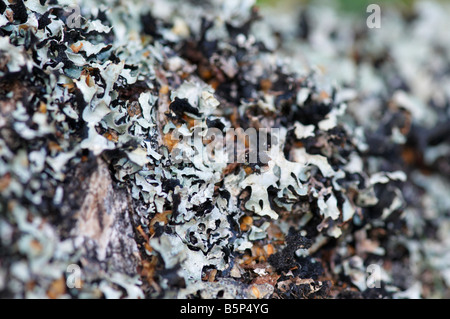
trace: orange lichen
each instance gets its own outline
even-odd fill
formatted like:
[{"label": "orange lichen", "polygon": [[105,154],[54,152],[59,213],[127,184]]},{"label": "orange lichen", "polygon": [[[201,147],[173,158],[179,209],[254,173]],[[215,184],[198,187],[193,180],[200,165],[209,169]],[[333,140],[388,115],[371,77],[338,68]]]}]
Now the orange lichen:
[{"label": "orange lichen", "polygon": [[155,231],[154,226],[156,223],[161,223],[161,221],[164,225],[168,223],[169,221],[169,217],[171,216],[172,212],[171,210],[168,210],[161,213],[156,213],[154,217],[151,219],[150,223],[150,227],[149,231],[150,235],[154,235]]},{"label": "orange lichen", "polygon": [[324,100],[325,99],[326,99],[330,98],[329,94],[325,91],[321,91],[320,94],[320,98]]},{"label": "orange lichen", "polygon": [[10,184],[11,180],[11,176],[10,173],[6,173],[4,176],[0,177],[0,192],[2,192],[7,189]]},{"label": "orange lichen", "polygon": [[117,132],[114,131],[114,130],[110,130],[106,132],[102,135],[110,141],[117,142],[118,142],[118,136]]},{"label": "orange lichen", "polygon": [[272,244],[267,244],[265,247],[267,255],[269,256],[273,254],[275,251],[275,250]]},{"label": "orange lichen", "polygon": [[240,227],[241,231],[246,231],[250,229],[253,223],[253,218],[249,216],[244,216],[241,221]]},{"label": "orange lichen", "polygon": [[217,269],[213,269],[209,271],[207,271],[205,272],[202,278],[202,281],[214,282],[215,281],[215,277],[217,274]]},{"label": "orange lichen", "polygon": [[75,43],[70,46],[71,50],[75,53],[78,53],[81,49],[83,47],[83,43],[81,43],[77,46]]},{"label": "orange lichen", "polygon": [[160,94],[164,94],[165,95],[169,93],[169,87],[166,85],[162,85],[159,91]]},{"label": "orange lichen", "polygon": [[179,141],[173,138],[171,131],[163,136],[163,142],[164,144],[168,149],[170,153],[176,145],[177,145]]},{"label": "orange lichen", "polygon": [[139,233],[145,240],[147,242],[149,241],[149,237],[148,236],[144,231],[142,228],[142,225],[138,225],[140,226],[136,227],[136,229]]},{"label": "orange lichen", "polygon": [[253,169],[249,166],[245,166],[244,169],[244,170],[247,176],[248,175],[249,175],[253,173]]},{"label": "orange lichen", "polygon": [[30,245],[33,250],[39,253],[40,251],[41,253],[43,246],[42,248],[42,244],[38,241],[34,239],[32,241],[31,239]]},{"label": "orange lichen", "polygon": [[253,287],[252,285],[251,291],[254,296],[258,299],[262,298],[261,297],[261,294],[258,288],[254,285]]},{"label": "orange lichen", "polygon": [[62,150],[61,146],[57,143],[53,141],[49,141],[48,143],[48,147],[50,151],[55,152],[60,151]]},{"label": "orange lichen", "polygon": [[63,87],[68,89],[68,90],[71,94],[75,89],[75,85],[72,81],[72,83],[68,83],[62,84]]},{"label": "orange lichen", "polygon": [[64,279],[64,277],[62,277],[56,280],[51,283],[49,288],[47,292],[47,296],[51,299],[56,299],[62,296],[66,291],[66,283]]},{"label": "orange lichen", "polygon": [[272,86],[272,82],[268,79],[262,79],[260,82],[260,86],[262,91],[266,92],[270,90]]},{"label": "orange lichen", "polygon": [[46,103],[45,103],[41,101],[39,107],[39,112],[42,113],[46,113],[47,109],[47,107]]},{"label": "orange lichen", "polygon": [[192,118],[185,114],[184,114],[182,118],[187,124],[187,125],[189,129],[193,127],[195,124],[196,120]]}]

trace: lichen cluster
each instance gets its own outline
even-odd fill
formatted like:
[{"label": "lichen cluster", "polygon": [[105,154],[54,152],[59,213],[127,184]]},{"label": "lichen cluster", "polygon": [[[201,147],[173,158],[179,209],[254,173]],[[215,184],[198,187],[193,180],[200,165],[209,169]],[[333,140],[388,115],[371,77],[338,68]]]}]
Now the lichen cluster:
[{"label": "lichen cluster", "polygon": [[[445,296],[450,285],[448,238],[449,129],[448,50],[445,31],[424,35],[429,23],[449,25],[441,11],[449,6],[419,3],[413,16],[391,10],[382,29],[369,31],[358,19],[341,19],[335,8],[310,6],[273,15],[257,8],[252,1],[207,1],[200,6],[194,1],[80,1],[76,4],[64,1],[16,0],[10,3],[0,0],[0,297],[100,298],[360,298]],[[208,158],[208,130],[225,133],[238,129],[272,130],[265,150],[252,162],[247,143],[240,162]],[[81,271],[82,287],[68,287],[68,265],[77,265]],[[369,270],[375,265],[380,276],[377,287],[368,286]]]}]

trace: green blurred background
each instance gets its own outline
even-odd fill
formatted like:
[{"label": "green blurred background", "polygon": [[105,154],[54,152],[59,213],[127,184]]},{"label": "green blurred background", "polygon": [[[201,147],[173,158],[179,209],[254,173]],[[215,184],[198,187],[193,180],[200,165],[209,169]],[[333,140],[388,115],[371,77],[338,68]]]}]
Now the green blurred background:
[{"label": "green blurred background", "polygon": [[301,4],[314,3],[312,2],[328,3],[337,7],[344,12],[353,13],[358,14],[356,13],[366,12],[366,9],[369,4],[377,4],[381,6],[392,6],[399,7],[403,9],[410,9],[417,0],[328,0],[330,1],[322,0],[256,0],[257,4],[261,6],[276,6],[284,4],[294,4],[298,3]]}]

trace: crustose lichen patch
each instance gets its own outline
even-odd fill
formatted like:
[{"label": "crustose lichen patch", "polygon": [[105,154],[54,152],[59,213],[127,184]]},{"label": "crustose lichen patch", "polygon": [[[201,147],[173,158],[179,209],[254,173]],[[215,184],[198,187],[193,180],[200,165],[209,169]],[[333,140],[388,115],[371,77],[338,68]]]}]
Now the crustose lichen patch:
[{"label": "crustose lichen patch", "polygon": [[294,8],[258,6],[253,2],[210,0],[202,7],[187,1],[131,1],[118,4],[108,0],[90,1],[80,0],[70,7],[62,1],[0,1],[0,297],[13,298],[415,298],[448,297],[450,281],[449,226],[449,122],[447,15],[450,7],[443,3],[418,1],[410,8],[385,7],[382,27],[368,30],[364,17],[348,16],[332,5],[305,4]]}]

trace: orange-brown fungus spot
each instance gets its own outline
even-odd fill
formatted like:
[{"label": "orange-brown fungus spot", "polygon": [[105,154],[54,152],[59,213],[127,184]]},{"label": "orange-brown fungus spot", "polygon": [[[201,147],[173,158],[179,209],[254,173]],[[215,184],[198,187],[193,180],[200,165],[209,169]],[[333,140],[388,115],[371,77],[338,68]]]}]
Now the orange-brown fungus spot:
[{"label": "orange-brown fungus spot", "polygon": [[110,141],[117,142],[118,140],[118,135],[115,131],[111,130],[109,131],[104,133],[103,136],[109,140]]},{"label": "orange-brown fungus spot", "polygon": [[182,118],[183,118],[184,122],[185,120],[188,126],[188,128],[192,128],[195,124],[195,119],[192,118],[185,114],[184,114]]},{"label": "orange-brown fungus spot", "polygon": [[256,286],[252,286],[251,290],[253,295],[258,299],[262,298],[261,297],[261,294],[259,290]]},{"label": "orange-brown fungus spot", "polygon": [[169,93],[169,87],[167,85],[163,85],[163,87],[162,85],[159,91],[159,93],[165,95]]},{"label": "orange-brown fungus spot", "polygon": [[217,273],[217,269],[213,269],[209,274],[208,279],[209,282],[213,282],[215,281],[215,277]]},{"label": "orange-brown fungus spot", "polygon": [[240,227],[241,231],[245,231],[249,230],[253,223],[253,221],[252,217],[248,216],[244,216],[241,221]]},{"label": "orange-brown fungus spot", "polygon": [[34,239],[30,242],[30,244],[31,248],[36,251],[38,252],[42,251],[42,244],[38,241]]},{"label": "orange-brown fungus spot", "polygon": [[150,231],[149,229],[150,235],[153,235],[155,232],[154,225],[161,222],[165,225],[166,224],[169,222],[169,218],[172,213],[172,211],[170,210],[168,210],[161,213],[158,213],[151,219],[150,224]]},{"label": "orange-brown fungus spot", "polygon": [[272,244],[267,244],[265,248],[266,248],[266,251],[268,256],[272,255],[275,251],[275,250]]},{"label": "orange-brown fungus spot", "polygon": [[42,113],[46,113],[47,109],[47,105],[43,102],[41,100],[39,107],[39,112]]},{"label": "orange-brown fungus spot", "polygon": [[218,86],[219,88],[220,82],[218,80],[214,79],[213,79],[207,83],[215,90],[217,90]]},{"label": "orange-brown fungus spot", "polygon": [[411,165],[416,161],[416,156],[417,158],[416,152],[413,148],[409,147],[404,147],[402,151],[402,157],[405,163]]},{"label": "orange-brown fungus spot", "polygon": [[80,43],[78,46],[74,44],[73,43],[70,47],[74,53],[78,53],[81,49],[83,47],[83,43]]},{"label": "orange-brown fungus spot", "polygon": [[272,86],[272,84],[270,80],[268,79],[262,79],[260,82],[260,86],[262,91],[266,92],[270,90]]},{"label": "orange-brown fungus spot", "polygon": [[328,99],[330,97],[328,93],[325,91],[321,91],[320,94],[320,98],[323,99]]},{"label": "orange-brown fungus spot", "polygon": [[178,140],[174,139],[173,140],[172,133],[168,132],[170,133],[165,134],[163,138],[163,143],[168,149],[170,153],[174,147],[178,144]]},{"label": "orange-brown fungus spot", "polygon": [[61,85],[63,86],[63,87],[68,89],[69,92],[73,92],[75,88],[75,84],[73,83],[66,83]]},{"label": "orange-brown fungus spot", "polygon": [[61,146],[57,143],[53,141],[49,141],[48,146],[48,147],[50,150],[51,151],[60,151],[62,150]]},{"label": "orange-brown fungus spot", "polygon": [[212,73],[210,69],[202,65],[200,65],[198,71],[199,74],[202,79],[206,81],[212,78]]},{"label": "orange-brown fungus spot", "polygon": [[249,166],[246,166],[244,169],[244,170],[247,176],[248,175],[249,175],[253,173],[253,169]]},{"label": "orange-brown fungus spot", "polygon": [[4,176],[0,177],[0,192],[2,192],[7,189],[11,181],[11,177],[10,173],[6,173]]},{"label": "orange-brown fungus spot", "polygon": [[136,227],[136,229],[139,233],[145,240],[147,243],[149,239],[149,238],[147,234],[146,234],[142,228],[142,225],[138,225],[140,226]]},{"label": "orange-brown fungus spot", "polygon": [[47,292],[47,296],[51,299],[56,299],[58,298],[66,292],[66,283],[63,276],[61,278],[56,280],[51,283],[49,288]]}]

